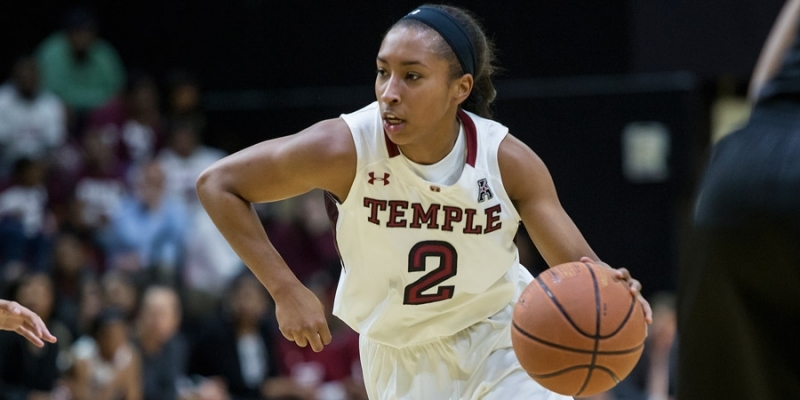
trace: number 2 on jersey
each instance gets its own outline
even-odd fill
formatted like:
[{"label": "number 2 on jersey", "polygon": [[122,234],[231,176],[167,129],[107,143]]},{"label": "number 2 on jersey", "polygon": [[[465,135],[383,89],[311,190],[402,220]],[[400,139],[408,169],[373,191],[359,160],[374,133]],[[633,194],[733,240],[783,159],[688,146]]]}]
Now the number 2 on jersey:
[{"label": "number 2 on jersey", "polygon": [[439,266],[419,279],[405,287],[404,304],[415,305],[425,304],[450,299],[454,294],[454,285],[440,285],[435,293],[424,293],[457,274],[457,254],[455,248],[447,242],[441,241],[423,241],[416,244],[409,253],[408,272],[420,272],[425,271],[427,258],[438,258]]}]

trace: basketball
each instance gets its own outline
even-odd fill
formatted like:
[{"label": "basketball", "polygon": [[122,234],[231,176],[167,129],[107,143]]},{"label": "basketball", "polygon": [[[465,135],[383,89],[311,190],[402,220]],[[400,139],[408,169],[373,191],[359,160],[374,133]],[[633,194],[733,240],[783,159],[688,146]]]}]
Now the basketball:
[{"label": "basketball", "polygon": [[632,296],[626,283],[614,277],[611,269],[590,263],[572,262],[559,265],[544,271],[523,291],[513,312],[512,341],[514,350],[522,366],[534,380],[549,390],[568,396],[588,396],[605,391],[613,387],[631,372],[641,355],[646,335],[646,323],[642,307],[636,297]]}]

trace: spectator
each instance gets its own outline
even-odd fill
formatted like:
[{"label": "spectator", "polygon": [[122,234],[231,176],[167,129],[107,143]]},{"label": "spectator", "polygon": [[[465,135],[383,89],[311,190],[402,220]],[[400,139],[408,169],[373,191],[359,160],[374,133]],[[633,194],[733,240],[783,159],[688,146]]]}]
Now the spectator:
[{"label": "spectator", "polygon": [[101,281],[103,298],[105,305],[113,308],[123,315],[127,323],[133,323],[136,317],[139,297],[137,288],[137,284],[134,279],[133,275],[130,271],[120,270],[108,271],[103,277]]},{"label": "spectator", "polygon": [[23,337],[12,332],[0,332],[0,400],[50,400],[51,396],[64,390],[57,387],[59,372],[57,361],[60,346],[68,346],[71,341],[65,327],[52,317],[54,298],[53,286],[49,277],[43,273],[22,276],[11,291],[11,298],[40,316],[51,332],[59,338],[58,346],[37,347],[30,343]]},{"label": "spectator", "polygon": [[55,220],[49,221],[47,207],[47,192],[43,184],[45,167],[43,161],[24,159],[17,160],[14,166],[13,178],[11,186],[0,192],[0,249],[3,272],[7,281],[13,280],[26,269],[43,270],[48,266],[49,249],[49,237],[54,229]]},{"label": "spectator", "polygon": [[74,400],[113,400],[123,398],[127,400],[142,400],[141,360],[137,350],[128,338],[128,326],[121,313],[112,309],[105,309],[93,321],[90,333],[78,339],[73,346],[73,356],[75,360],[72,385],[72,392]]},{"label": "spectator", "polygon": [[64,232],[58,235],[54,242],[53,261],[52,273],[56,299],[55,314],[68,328],[74,338],[81,334],[78,324],[80,316],[81,289],[83,284],[93,276],[93,272],[86,264],[87,256],[79,239],[73,234]]},{"label": "spectator", "polygon": [[144,293],[141,307],[137,320],[136,330],[138,347],[142,355],[144,400],[175,400],[177,396],[177,386],[180,378],[186,374],[188,351],[186,343],[178,331],[180,323],[180,303],[176,292],[172,288],[164,286],[151,286]]},{"label": "spectator", "polygon": [[120,91],[125,80],[124,67],[117,53],[111,45],[97,37],[97,21],[91,12],[83,8],[77,8],[70,12],[65,21],[64,30],[53,34],[44,40],[37,50],[37,57],[41,68],[44,86],[56,94],[77,114],[83,114],[103,104]]},{"label": "spectator", "polygon": [[201,172],[212,163],[225,155],[222,151],[202,145],[200,138],[201,123],[194,118],[185,117],[173,121],[170,127],[169,146],[161,151],[158,158],[166,174],[166,191],[175,197],[183,200],[190,214],[190,227],[187,231],[185,246],[185,259],[182,279],[186,285],[188,319],[196,320],[207,310],[216,306],[224,290],[230,282],[244,267],[239,258],[213,224],[205,211],[200,205],[196,194],[195,183]]},{"label": "spectator", "polygon": [[226,312],[209,322],[196,342],[192,352],[190,367],[190,372],[211,378],[220,378],[227,383],[229,392],[234,399],[258,399],[282,397],[305,399],[313,399],[312,392],[303,388],[290,379],[279,377],[279,366],[278,354],[275,347],[276,340],[284,340],[275,336],[277,329],[268,317],[271,304],[270,299],[266,291],[251,273],[245,272],[237,277],[232,283]]},{"label": "spectator", "polygon": [[10,82],[0,86],[0,149],[0,176],[6,177],[13,161],[22,158],[36,158],[43,159],[51,154],[53,150],[62,145],[66,138],[66,123],[63,103],[53,94],[40,88],[39,72],[36,60],[26,55],[15,62]]},{"label": "spectator", "polygon": [[79,335],[84,335],[89,334],[93,322],[104,308],[105,298],[102,286],[96,278],[91,278],[81,283],[79,310],[79,314],[77,323]]},{"label": "spectator", "polygon": [[198,81],[192,74],[185,70],[178,69],[171,72],[168,78],[168,105],[167,116],[170,121],[189,119],[196,121],[199,126],[199,131],[203,131],[206,123],[206,119],[201,106],[201,89]]},{"label": "spectator", "polygon": [[148,75],[140,72],[132,72],[128,78],[124,91],[107,103],[92,112],[88,118],[88,129],[101,131],[105,142],[110,145],[113,151],[125,165],[143,162],[155,156],[158,149],[162,148],[164,140],[163,123],[160,111],[159,93],[155,80]]},{"label": "spectator", "polygon": [[158,158],[164,169],[167,181],[167,191],[176,197],[182,198],[188,207],[202,209],[196,194],[195,184],[201,172],[214,162],[225,156],[223,151],[203,145],[201,139],[202,123],[196,119],[187,117],[171,121],[169,133],[169,145],[159,153]]},{"label": "spectator", "polygon": [[125,167],[114,154],[108,140],[100,130],[89,130],[84,134],[82,148],[84,156],[82,163],[72,177],[64,177],[57,183],[51,186],[56,187],[51,191],[58,201],[64,202],[75,201],[74,211],[72,226],[79,231],[100,229],[104,228],[118,208],[126,191],[125,174]]},{"label": "spectator", "polygon": [[137,167],[132,171],[133,193],[124,198],[104,235],[109,251],[109,260],[111,269],[121,269],[131,271],[139,271],[155,280],[172,282],[182,253],[186,227],[188,223],[187,210],[180,200],[172,198],[165,193],[165,179],[162,167],[157,161],[150,161]]}]

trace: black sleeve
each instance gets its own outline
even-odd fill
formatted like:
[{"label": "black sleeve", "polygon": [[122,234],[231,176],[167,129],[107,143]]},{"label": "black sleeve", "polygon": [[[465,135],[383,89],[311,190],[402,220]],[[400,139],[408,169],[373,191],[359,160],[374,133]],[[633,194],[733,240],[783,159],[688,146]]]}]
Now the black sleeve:
[{"label": "black sleeve", "polygon": [[267,378],[274,378],[280,376],[280,362],[277,342],[275,340],[281,338],[277,325],[278,324],[268,320],[262,323],[261,329],[263,338],[267,353],[267,360],[266,360],[268,371]]},{"label": "black sleeve", "polygon": [[15,360],[21,360],[22,356],[18,350],[16,333],[0,331],[0,400],[26,400],[31,389],[18,383],[19,380],[15,373],[18,369],[13,365]]}]

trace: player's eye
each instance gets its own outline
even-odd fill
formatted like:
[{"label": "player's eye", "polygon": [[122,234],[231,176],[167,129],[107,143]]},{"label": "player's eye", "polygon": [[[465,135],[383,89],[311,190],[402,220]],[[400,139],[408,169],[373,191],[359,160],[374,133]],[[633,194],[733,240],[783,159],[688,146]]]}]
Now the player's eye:
[{"label": "player's eye", "polygon": [[377,68],[376,71],[376,75],[379,77],[384,77],[387,75],[387,71],[385,69],[381,68]]},{"label": "player's eye", "polygon": [[413,81],[415,81],[421,78],[421,77],[418,73],[410,72],[406,75],[406,79]]}]

